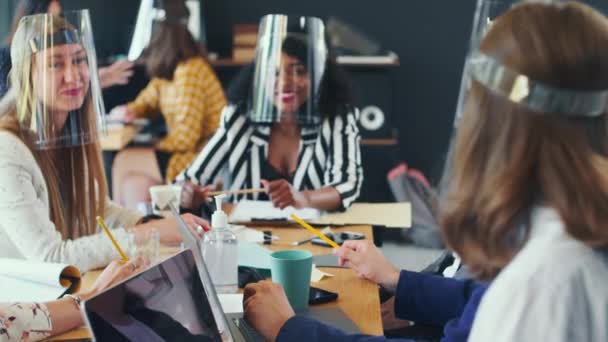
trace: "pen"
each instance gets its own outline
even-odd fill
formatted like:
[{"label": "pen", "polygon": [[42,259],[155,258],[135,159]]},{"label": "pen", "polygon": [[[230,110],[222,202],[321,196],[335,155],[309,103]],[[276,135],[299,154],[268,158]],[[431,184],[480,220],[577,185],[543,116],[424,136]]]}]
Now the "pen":
[{"label": "pen", "polygon": [[[293,246],[298,246],[308,242],[311,241],[317,237],[315,236],[313,236],[311,237],[297,241],[296,241],[289,243]],[[322,234],[327,236],[328,234],[332,234],[332,232],[329,226],[328,226],[321,230],[321,232]]]},{"label": "pen", "polygon": [[123,260],[123,261],[127,262],[129,260],[128,258],[115,239],[103,220],[102,217],[98,216],[96,218],[99,224],[105,232],[120,255]]},{"label": "pen", "polygon": [[315,236],[301,240],[292,242],[291,245],[296,246],[298,246],[305,243],[310,241],[317,237]]},{"label": "pen", "polygon": [[294,214],[289,215],[293,219],[303,227],[310,231],[312,233],[316,235],[320,238],[327,242],[328,244],[334,248],[339,248],[339,245],[337,244],[332,240],[327,237],[316,229],[314,228]]}]

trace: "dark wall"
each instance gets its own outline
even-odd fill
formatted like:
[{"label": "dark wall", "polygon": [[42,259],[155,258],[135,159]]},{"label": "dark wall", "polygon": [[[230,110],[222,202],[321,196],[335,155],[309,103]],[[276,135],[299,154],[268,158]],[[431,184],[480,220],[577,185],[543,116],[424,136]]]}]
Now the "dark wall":
[{"label": "dark wall", "polygon": [[4,45],[6,38],[10,32],[10,30],[12,23],[12,19],[14,10],[16,6],[17,0],[0,0],[0,45]]},{"label": "dark wall", "polygon": [[140,1],[132,0],[61,0],[64,10],[88,8],[90,12],[97,52],[98,57],[103,61],[106,57],[114,55],[126,55],[131,41],[132,33],[134,28]]}]

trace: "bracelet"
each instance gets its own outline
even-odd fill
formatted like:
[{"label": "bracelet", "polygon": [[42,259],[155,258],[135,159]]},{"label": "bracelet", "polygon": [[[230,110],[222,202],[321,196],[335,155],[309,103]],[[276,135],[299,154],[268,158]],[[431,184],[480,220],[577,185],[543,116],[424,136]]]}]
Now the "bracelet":
[{"label": "bracelet", "polygon": [[76,306],[79,311],[80,309],[82,299],[79,295],[75,294],[65,294],[61,297],[64,298],[71,298]]},{"label": "bracelet", "polygon": [[148,214],[139,219],[136,223],[136,225],[141,224],[143,224],[154,220],[163,219],[164,217],[154,214]]}]

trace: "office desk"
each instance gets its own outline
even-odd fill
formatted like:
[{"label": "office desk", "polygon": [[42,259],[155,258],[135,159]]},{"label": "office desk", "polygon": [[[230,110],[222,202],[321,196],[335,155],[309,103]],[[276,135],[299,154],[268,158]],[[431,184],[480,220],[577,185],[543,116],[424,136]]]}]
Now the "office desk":
[{"label": "office desk", "polygon": [[[377,285],[358,278],[351,269],[335,268],[321,268],[323,271],[334,275],[334,277],[324,279],[317,283],[313,283],[313,286],[338,293],[340,298],[335,302],[322,305],[328,307],[337,306],[354,322],[358,325],[362,332],[366,334],[379,335],[383,333],[380,305]],[[272,250],[294,249],[307,250],[316,255],[330,253],[330,248],[314,245],[307,243],[296,247],[290,246],[289,242],[301,240],[312,235],[304,229],[291,225],[284,227],[272,227],[258,225],[254,229],[263,230],[270,230],[281,239],[273,242],[273,245],[265,246]],[[90,338],[90,333],[85,326],[51,338],[49,340],[62,341],[69,340],[86,339]],[[370,226],[350,226],[342,228],[331,228],[338,232],[344,230],[364,233],[367,239],[372,239],[372,230]],[[90,288],[101,271],[90,271],[83,278],[82,288]],[[176,247],[162,247],[161,255],[168,256],[178,251]]]},{"label": "office desk", "polygon": [[126,125],[121,127],[111,127],[107,129],[107,135],[102,135],[100,138],[100,146],[103,151],[120,151],[132,141],[139,131],[139,127],[132,125]]}]

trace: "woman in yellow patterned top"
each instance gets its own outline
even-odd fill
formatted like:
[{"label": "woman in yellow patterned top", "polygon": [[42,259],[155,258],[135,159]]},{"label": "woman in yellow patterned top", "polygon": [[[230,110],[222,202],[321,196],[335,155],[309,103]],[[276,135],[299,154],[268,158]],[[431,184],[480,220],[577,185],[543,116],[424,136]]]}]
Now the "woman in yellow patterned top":
[{"label": "woman in yellow patterned top", "polygon": [[164,19],[155,23],[152,39],[143,54],[147,71],[152,79],[148,85],[132,103],[114,108],[111,115],[128,121],[138,118],[150,117],[160,112],[164,117],[168,130],[168,135],[158,142],[154,148],[129,148],[122,151],[115,158],[112,172],[113,180],[113,195],[115,200],[128,207],[135,207],[139,202],[149,201],[148,187],[171,181],[190,164],[204,146],[208,138],[214,133],[218,126],[220,113],[226,102],[222,87],[216,76],[204,57],[203,49],[193,38],[186,26],[188,15],[187,8],[180,6],[176,8],[165,8],[166,15]]}]

